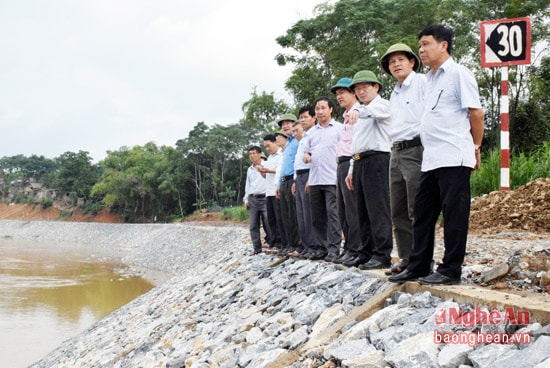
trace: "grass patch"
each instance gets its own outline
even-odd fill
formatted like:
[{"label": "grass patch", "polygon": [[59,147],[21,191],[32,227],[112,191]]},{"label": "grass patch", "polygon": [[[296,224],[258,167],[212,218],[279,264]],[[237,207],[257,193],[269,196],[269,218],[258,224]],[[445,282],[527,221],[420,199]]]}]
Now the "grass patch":
[{"label": "grass patch", "polygon": [[[512,154],[510,160],[510,184],[512,190],[526,184],[538,178],[546,178],[550,177],[550,143],[546,142],[533,152],[529,154],[522,152],[516,154]],[[478,196],[489,193],[493,191],[500,190],[500,149],[495,149],[482,153],[482,159],[481,168],[473,173],[471,179],[471,186],[472,196]]]},{"label": "grass patch", "polygon": [[224,208],[221,216],[222,220],[227,221],[247,222],[249,218],[249,211],[244,208],[246,207],[242,206],[238,206],[240,207],[232,207]]},{"label": "grass patch", "polygon": [[72,215],[72,211],[65,210],[61,210],[59,214],[59,219],[63,220],[64,219],[68,218]]}]

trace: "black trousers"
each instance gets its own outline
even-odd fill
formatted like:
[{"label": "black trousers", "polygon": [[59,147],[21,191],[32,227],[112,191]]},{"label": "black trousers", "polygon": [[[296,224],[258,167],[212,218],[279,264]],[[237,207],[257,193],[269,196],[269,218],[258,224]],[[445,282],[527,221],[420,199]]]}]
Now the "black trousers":
[{"label": "black trousers", "polygon": [[291,190],[292,184],[295,182],[292,180],[285,180],[280,187],[280,200],[282,219],[285,234],[287,243],[282,246],[288,248],[298,248],[300,244],[297,219],[295,198]]},{"label": "black trousers", "polygon": [[384,263],[390,263],[393,244],[392,239],[392,227],[389,197],[389,153],[380,152],[358,160],[354,163],[353,178],[354,192],[356,193],[358,217],[361,228],[361,233],[362,247],[359,253]]},{"label": "black trousers", "polygon": [[312,248],[313,252],[326,253],[333,255],[339,254],[342,238],[342,233],[338,216],[338,212],[336,200],[336,185],[314,185],[309,187],[312,218],[312,223],[316,244]]},{"label": "black trousers", "polygon": [[443,262],[438,267],[437,272],[450,277],[461,277],[461,267],[465,257],[470,208],[470,177],[471,169],[467,167],[445,167],[421,173],[418,184],[418,189],[415,198],[413,231],[414,243],[408,270],[412,272],[424,275],[429,272],[434,253],[435,227],[440,213],[443,212],[444,226],[444,242],[445,248]]}]

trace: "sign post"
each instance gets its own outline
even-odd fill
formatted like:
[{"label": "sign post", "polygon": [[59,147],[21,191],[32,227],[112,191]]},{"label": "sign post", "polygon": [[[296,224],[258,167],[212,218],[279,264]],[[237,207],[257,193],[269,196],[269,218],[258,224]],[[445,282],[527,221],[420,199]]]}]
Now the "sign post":
[{"label": "sign post", "polygon": [[513,65],[530,64],[531,60],[531,33],[530,20],[527,16],[523,18],[519,18],[485,21],[481,22],[481,67],[501,67],[501,89],[500,112],[501,132],[500,136],[501,156],[500,186],[502,190],[510,190],[510,156],[509,149],[510,145],[509,130],[509,109],[508,86],[508,66]]}]

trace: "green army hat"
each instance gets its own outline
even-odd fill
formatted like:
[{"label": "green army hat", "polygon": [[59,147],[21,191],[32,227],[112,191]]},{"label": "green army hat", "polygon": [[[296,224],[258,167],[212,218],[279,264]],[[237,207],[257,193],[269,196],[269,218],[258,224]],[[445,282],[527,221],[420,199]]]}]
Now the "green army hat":
[{"label": "green army hat", "polygon": [[396,43],[388,48],[386,52],[382,57],[380,61],[382,67],[386,73],[391,74],[389,70],[389,58],[391,54],[398,52],[402,52],[408,55],[408,58],[414,58],[415,62],[412,70],[417,71],[420,65],[420,61],[419,57],[415,54],[409,46],[403,43]]},{"label": "green army hat", "polygon": [[285,113],[287,114],[284,114],[279,118],[277,122],[280,128],[282,126],[282,122],[285,121],[291,121],[294,123],[297,119],[297,118],[294,114],[290,113]]},{"label": "green army hat", "polygon": [[376,76],[372,71],[368,70],[364,70],[357,72],[354,76],[351,84],[350,85],[350,89],[354,89],[355,85],[359,83],[375,83],[379,85],[381,90],[382,89],[382,85]]}]

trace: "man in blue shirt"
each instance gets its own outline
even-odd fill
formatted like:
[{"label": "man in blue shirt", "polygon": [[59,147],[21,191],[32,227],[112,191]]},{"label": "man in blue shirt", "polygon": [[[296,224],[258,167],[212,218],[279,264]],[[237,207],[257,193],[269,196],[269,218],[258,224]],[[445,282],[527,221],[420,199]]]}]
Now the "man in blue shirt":
[{"label": "man in blue shirt", "polygon": [[287,254],[299,249],[300,243],[297,219],[295,198],[292,192],[292,186],[294,182],[294,167],[295,157],[299,143],[292,134],[292,128],[297,119],[294,114],[286,113],[278,120],[278,124],[287,136],[288,140],[283,150],[281,169],[277,191],[280,201],[284,232],[286,237],[286,244],[282,244],[281,254]]}]

